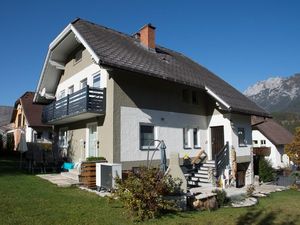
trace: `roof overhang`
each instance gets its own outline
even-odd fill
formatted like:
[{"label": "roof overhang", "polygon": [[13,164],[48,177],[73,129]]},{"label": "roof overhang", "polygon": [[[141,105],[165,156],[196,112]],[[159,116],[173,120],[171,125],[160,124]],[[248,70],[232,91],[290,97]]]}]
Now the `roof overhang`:
[{"label": "roof overhang", "polygon": [[205,86],[205,89],[208,94],[213,98],[216,100],[219,105],[220,108],[226,110],[230,111],[231,107],[229,104],[228,104],[221,98],[209,88]]},{"label": "roof overhang", "polygon": [[36,91],[33,101],[36,103],[47,104],[51,100],[45,99],[47,98],[41,96],[41,91],[45,88],[46,93],[54,96],[62,73],[65,67],[65,64],[69,56],[69,54],[82,44],[89,52],[94,62],[99,63],[100,59],[72,24],[70,24],[50,43],[45,61],[42,70]]}]

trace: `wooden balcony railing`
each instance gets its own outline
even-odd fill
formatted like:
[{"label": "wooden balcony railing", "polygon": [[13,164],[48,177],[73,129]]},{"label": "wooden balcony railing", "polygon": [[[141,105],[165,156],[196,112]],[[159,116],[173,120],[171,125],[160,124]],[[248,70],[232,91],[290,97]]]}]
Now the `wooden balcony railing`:
[{"label": "wooden balcony railing", "polygon": [[105,114],[106,89],[94,88],[88,86],[63,98],[54,101],[48,105],[44,106],[42,117],[43,122],[50,124],[55,121],[85,113]]}]

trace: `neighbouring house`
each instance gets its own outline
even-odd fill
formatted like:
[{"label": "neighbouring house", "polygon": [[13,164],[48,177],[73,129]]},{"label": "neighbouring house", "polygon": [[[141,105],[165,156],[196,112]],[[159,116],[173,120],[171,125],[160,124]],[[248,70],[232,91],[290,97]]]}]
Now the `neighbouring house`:
[{"label": "neighbouring house", "polygon": [[35,92],[26,92],[15,102],[13,114],[12,113],[11,122],[14,123],[14,129],[15,151],[20,140],[21,131],[25,133],[26,142],[39,143],[52,143],[52,126],[42,123],[42,111],[43,107],[42,105],[34,104],[33,100]]},{"label": "neighbouring house", "polygon": [[284,146],[292,141],[293,135],[287,130],[272,119],[261,119],[253,117],[252,122],[252,134],[254,153],[257,156],[263,156],[267,159],[269,159],[272,163],[273,168],[278,169],[290,166],[290,161],[288,156],[284,152]]},{"label": "neighbouring house", "polygon": [[14,128],[14,124],[10,122],[13,111],[13,107],[7,106],[0,106],[0,150],[3,149],[9,149],[14,147],[11,144],[10,146],[10,142],[12,143],[13,141],[12,136],[13,138],[13,134],[12,133]]},{"label": "neighbouring house", "polygon": [[[182,54],[158,45],[155,41],[155,27],[150,24],[145,25],[135,35],[129,35],[80,19],[71,22],[50,44],[34,98],[35,103],[44,104],[43,121],[54,126],[56,148],[74,162],[80,162],[91,156],[103,156],[111,163],[121,163],[124,170],[146,164],[149,149],[152,156],[155,145],[152,140],[164,140],[166,147],[166,154],[168,159],[171,152],[177,152],[181,158],[185,156],[194,157],[202,147],[207,154],[208,159],[199,172],[190,182],[196,185],[211,182],[211,176],[208,172],[209,167],[214,168],[219,177],[230,170],[233,159],[237,162],[237,169],[240,183],[252,183],[253,175],[251,114],[269,118],[269,114],[219,77]],[[156,152],[153,157],[156,164],[160,158],[160,153]]]}]

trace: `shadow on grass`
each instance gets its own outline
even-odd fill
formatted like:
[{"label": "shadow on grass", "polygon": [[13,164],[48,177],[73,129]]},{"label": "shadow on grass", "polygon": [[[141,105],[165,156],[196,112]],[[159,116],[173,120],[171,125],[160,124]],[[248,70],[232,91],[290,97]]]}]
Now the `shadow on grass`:
[{"label": "shadow on grass", "polygon": [[0,176],[10,175],[14,175],[23,174],[25,173],[25,171],[20,169],[20,158],[17,156],[5,156],[1,155],[0,158]]},{"label": "shadow on grass", "polygon": [[[282,225],[294,225],[299,224],[299,216],[297,215],[290,215],[288,218],[285,214],[284,216],[280,211],[273,211],[269,212],[266,210],[251,208],[249,208],[247,212],[239,217],[238,217],[236,225],[254,225],[252,224],[261,225],[271,225],[275,224]],[[280,222],[278,221],[276,220],[280,220]]]}]

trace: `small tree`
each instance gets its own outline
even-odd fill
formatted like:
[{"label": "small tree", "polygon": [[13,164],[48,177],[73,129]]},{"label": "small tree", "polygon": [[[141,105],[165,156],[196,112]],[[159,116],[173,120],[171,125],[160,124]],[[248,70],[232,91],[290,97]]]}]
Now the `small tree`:
[{"label": "small tree", "polygon": [[129,173],[128,178],[123,181],[119,179],[116,180],[117,186],[115,191],[114,196],[120,199],[123,203],[128,212],[128,215],[132,216],[134,220],[141,221],[157,217],[161,214],[166,211],[173,210],[177,210],[177,207],[174,201],[167,200],[163,197],[171,194],[175,194],[181,191],[180,188],[181,182],[178,182],[178,180],[174,179],[169,175],[164,175],[157,169],[149,169],[142,167],[138,172],[134,173]]},{"label": "small tree", "polygon": [[274,180],[275,179],[275,175],[274,170],[270,161],[265,159],[264,157],[261,157],[259,161],[259,177],[261,181],[265,182],[269,182]]},{"label": "small tree", "polygon": [[293,161],[295,165],[299,167],[300,165],[300,127],[297,127],[296,130],[295,135],[291,143],[286,145],[285,146],[285,152],[289,157],[291,161]]}]

